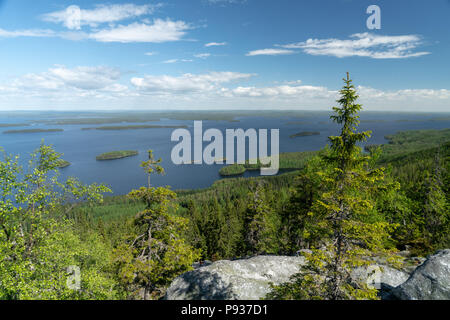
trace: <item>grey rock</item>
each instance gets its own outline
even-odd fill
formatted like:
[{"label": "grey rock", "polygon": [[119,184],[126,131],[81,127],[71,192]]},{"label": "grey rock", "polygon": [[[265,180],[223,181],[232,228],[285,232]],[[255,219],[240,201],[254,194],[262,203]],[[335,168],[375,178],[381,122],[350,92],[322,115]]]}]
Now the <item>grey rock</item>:
[{"label": "grey rock", "polygon": [[288,281],[291,276],[300,271],[300,266],[305,263],[305,257],[275,256],[257,256],[249,259],[245,259],[230,261],[218,261],[210,265],[185,273],[174,280],[168,289],[166,293],[165,299],[170,300],[258,300],[266,295],[270,290],[269,283],[280,284]]},{"label": "grey rock", "polygon": [[442,250],[429,257],[423,264],[416,268],[407,281],[395,288],[392,292],[395,298],[403,300],[450,300],[450,249],[445,250]]}]

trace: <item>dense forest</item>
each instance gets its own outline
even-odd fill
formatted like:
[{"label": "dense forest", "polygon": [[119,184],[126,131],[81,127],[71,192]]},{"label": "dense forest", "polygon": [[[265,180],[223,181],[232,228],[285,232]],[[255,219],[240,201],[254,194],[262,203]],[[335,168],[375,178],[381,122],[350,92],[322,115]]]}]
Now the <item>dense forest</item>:
[{"label": "dense forest", "polygon": [[[282,154],[281,167],[293,170],[277,176],[252,178],[231,178],[217,181],[210,188],[198,190],[172,190],[168,187],[153,187],[151,177],[165,172],[150,150],[148,160],[141,165],[148,178],[148,185],[125,196],[107,197],[108,188],[102,185],[84,185],[75,178],[62,182],[58,181],[59,154],[43,143],[34,154],[28,168],[21,168],[18,158],[3,154],[0,169],[0,299],[159,299],[176,276],[191,269],[194,262],[208,260],[231,259],[263,254],[294,255],[303,250],[308,262],[307,266],[288,283],[274,288],[268,299],[378,299],[375,291],[362,284],[349,283],[348,269],[372,263],[371,256],[383,257],[394,265],[400,263],[397,251],[408,250],[411,255],[424,256],[442,248],[450,248],[450,174],[450,129],[402,132],[386,137],[390,143],[382,145],[367,145],[364,150],[360,145],[370,138],[371,132],[358,132],[360,105],[355,87],[347,76],[331,119],[341,127],[340,135],[329,137],[329,145],[316,152]],[[71,288],[68,270],[71,266],[79,267],[81,280],[77,289]],[[223,176],[254,169],[247,164],[223,169]]]}]

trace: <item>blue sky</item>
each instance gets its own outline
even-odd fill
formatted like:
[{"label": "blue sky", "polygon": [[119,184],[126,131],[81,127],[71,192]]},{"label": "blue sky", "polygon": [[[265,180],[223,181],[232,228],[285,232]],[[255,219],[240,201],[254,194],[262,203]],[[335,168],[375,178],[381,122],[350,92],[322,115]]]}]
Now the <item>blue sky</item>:
[{"label": "blue sky", "polygon": [[[211,0],[131,1],[0,0],[0,110],[31,110],[194,109],[328,109],[333,106],[345,72],[350,71],[367,110],[428,111],[450,111],[450,0],[398,0],[394,1],[366,0]],[[374,4],[381,8],[381,30],[369,30],[366,25],[368,7]]]}]

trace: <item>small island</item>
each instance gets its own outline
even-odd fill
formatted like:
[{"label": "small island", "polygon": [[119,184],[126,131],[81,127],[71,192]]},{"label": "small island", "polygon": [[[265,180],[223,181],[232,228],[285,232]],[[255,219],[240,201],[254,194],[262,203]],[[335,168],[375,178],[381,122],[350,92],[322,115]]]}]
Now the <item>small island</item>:
[{"label": "small island", "polygon": [[30,126],[30,124],[20,123],[0,123],[0,128],[17,127],[21,127]]},{"label": "small island", "polygon": [[300,132],[292,135],[290,135],[290,138],[294,138],[308,136],[320,135],[320,132]]},{"label": "small island", "polygon": [[5,134],[10,134],[27,133],[45,133],[58,132],[62,132],[65,130],[61,129],[24,129],[22,130],[9,130],[2,132]]},{"label": "small island", "polygon": [[57,168],[61,168],[59,169],[65,168],[71,165],[71,163],[67,161],[62,159],[58,159],[56,162]]},{"label": "small island", "polygon": [[130,157],[138,155],[138,151],[114,151],[112,152],[104,153],[96,157],[97,162],[98,161],[113,160],[120,159],[128,157]]},{"label": "small island", "polygon": [[244,174],[246,171],[247,170],[245,166],[241,164],[232,164],[234,165],[230,165],[223,167],[219,170],[219,174],[224,177],[229,176],[235,176]]}]

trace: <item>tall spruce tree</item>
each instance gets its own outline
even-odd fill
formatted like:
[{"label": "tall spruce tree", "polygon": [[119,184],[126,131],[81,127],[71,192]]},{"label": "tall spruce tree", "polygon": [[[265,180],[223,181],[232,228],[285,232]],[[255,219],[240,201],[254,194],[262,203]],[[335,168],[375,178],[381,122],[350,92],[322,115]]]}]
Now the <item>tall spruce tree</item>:
[{"label": "tall spruce tree", "polygon": [[358,95],[348,73],[344,80],[345,85],[340,92],[339,106],[333,108],[334,114],[330,118],[341,126],[340,135],[329,137],[330,149],[325,151],[322,156],[325,166],[315,173],[321,180],[320,194],[311,207],[308,215],[314,222],[314,235],[320,228],[322,236],[320,243],[304,252],[307,262],[300,272],[292,278],[292,282],[274,288],[269,298],[306,299],[328,299],[332,300],[349,299],[377,299],[377,290],[366,284],[362,278],[359,282],[351,277],[353,268],[374,265],[374,256],[386,255],[388,259],[392,258],[385,246],[393,227],[386,222],[376,208],[375,196],[379,193],[395,187],[393,184],[384,183],[384,168],[373,168],[373,162],[370,155],[364,154],[358,144],[370,137],[370,132],[358,132],[359,118],[358,113],[362,107],[357,101]]}]

